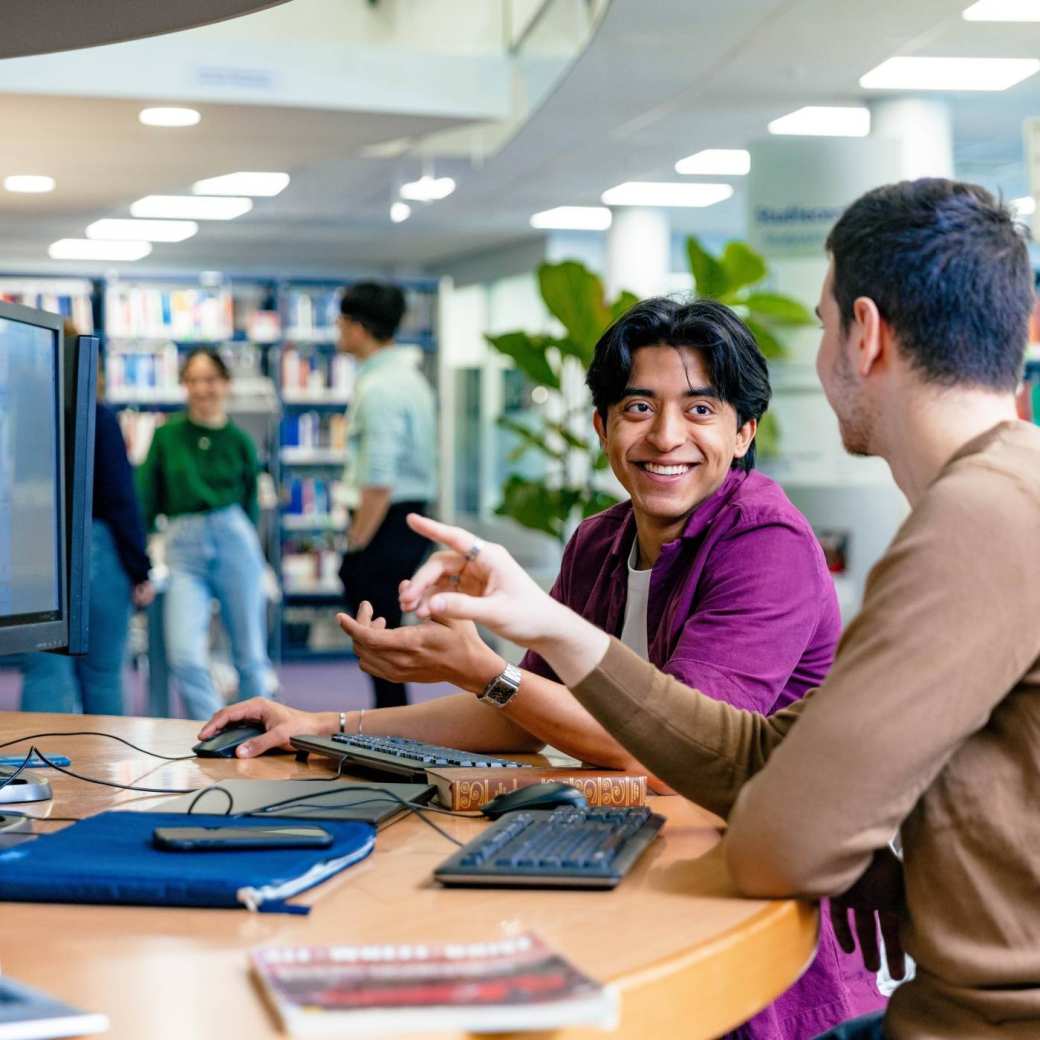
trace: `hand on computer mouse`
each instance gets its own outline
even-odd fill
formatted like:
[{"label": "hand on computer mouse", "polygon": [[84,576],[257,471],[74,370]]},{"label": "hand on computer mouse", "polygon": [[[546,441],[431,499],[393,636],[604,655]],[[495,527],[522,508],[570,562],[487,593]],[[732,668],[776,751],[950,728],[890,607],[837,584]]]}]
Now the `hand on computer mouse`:
[{"label": "hand on computer mouse", "polygon": [[264,698],[254,698],[219,709],[199,732],[200,741],[208,739],[220,731],[236,725],[255,723],[264,727],[264,733],[238,746],[235,750],[236,757],[243,758],[255,757],[275,748],[294,750],[289,742],[292,736],[304,734],[319,735],[334,732],[338,729],[338,713],[313,713],[291,708]]}]

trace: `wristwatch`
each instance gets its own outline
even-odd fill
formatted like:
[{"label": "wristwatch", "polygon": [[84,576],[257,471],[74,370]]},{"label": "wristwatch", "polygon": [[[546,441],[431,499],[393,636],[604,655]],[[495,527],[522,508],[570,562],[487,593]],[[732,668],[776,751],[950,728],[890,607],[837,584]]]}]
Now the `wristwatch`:
[{"label": "wristwatch", "polygon": [[520,670],[512,664],[507,664],[502,673],[491,680],[477,699],[486,703],[492,704],[499,708],[505,707],[518,691],[521,680]]}]

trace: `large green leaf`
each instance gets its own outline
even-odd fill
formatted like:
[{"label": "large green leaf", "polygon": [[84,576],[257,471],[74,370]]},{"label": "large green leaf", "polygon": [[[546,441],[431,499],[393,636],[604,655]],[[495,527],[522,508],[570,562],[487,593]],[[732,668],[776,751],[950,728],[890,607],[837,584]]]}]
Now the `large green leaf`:
[{"label": "large green leaf", "polygon": [[545,263],[539,266],[537,273],[540,292],[548,310],[564,326],[570,338],[586,351],[586,361],[591,360],[592,350],[599,337],[610,321],[610,312],[605,304],[603,284],[597,275],[577,261],[565,261],[557,264]]},{"label": "large green leaf", "polygon": [[741,302],[755,315],[765,319],[771,323],[794,326],[812,325],[815,321],[814,315],[799,301],[783,294],[768,292],[755,292],[747,295]]},{"label": "large green leaf", "polygon": [[686,241],[686,245],[690,268],[694,278],[697,296],[712,299],[717,299],[729,290],[728,275],[720,262],[705,250],[699,240],[694,236],[689,236]]},{"label": "large green leaf", "polygon": [[611,494],[597,490],[590,490],[582,503],[582,515],[583,519],[601,512],[616,504],[620,500]]},{"label": "large green leaf", "polygon": [[556,422],[546,422],[547,428],[557,434],[569,447],[582,452],[589,452],[589,444],[583,439],[575,434],[566,425]]},{"label": "large green leaf", "polygon": [[556,390],[560,390],[560,378],[551,366],[546,356],[546,350],[557,343],[549,336],[532,336],[524,332],[518,331],[496,335],[485,334],[485,338],[496,350],[512,359],[518,368],[536,384],[546,386]]},{"label": "large green leaf", "polygon": [[764,258],[747,244],[740,241],[730,241],[725,247],[721,259],[721,263],[727,279],[726,292],[731,293],[741,288],[761,281],[767,273],[767,267]]},{"label": "large green leaf", "polygon": [[766,358],[775,360],[787,357],[787,349],[771,330],[765,325],[748,316],[745,323],[755,339],[761,351]]},{"label": "large green leaf", "polygon": [[775,414],[767,411],[759,420],[755,439],[756,451],[759,458],[775,458],[779,453],[781,431],[779,422]]},{"label": "large green leaf", "polygon": [[569,519],[582,502],[584,491],[572,488],[551,488],[539,482],[513,474],[507,478],[502,490],[503,500],[495,510],[496,514],[509,517],[525,527],[549,534],[562,542],[566,540]]},{"label": "large green leaf", "polygon": [[500,416],[497,423],[500,428],[507,430],[519,438],[522,443],[510,453],[510,460],[515,462],[527,449],[534,449],[557,461],[563,461],[564,454],[549,444],[546,438],[522,423],[504,416]]}]

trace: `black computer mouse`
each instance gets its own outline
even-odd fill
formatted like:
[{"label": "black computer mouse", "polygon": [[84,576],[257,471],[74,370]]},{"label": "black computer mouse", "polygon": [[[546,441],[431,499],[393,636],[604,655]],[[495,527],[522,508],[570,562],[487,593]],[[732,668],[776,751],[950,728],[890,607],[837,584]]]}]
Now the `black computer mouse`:
[{"label": "black computer mouse", "polygon": [[548,810],[564,806],[585,810],[589,808],[588,802],[578,789],[568,784],[554,781],[533,784],[495,797],[482,807],[481,812],[493,820],[508,812],[523,810]]},{"label": "black computer mouse", "polygon": [[245,723],[228,727],[220,731],[209,738],[196,744],[192,750],[199,757],[230,758],[235,757],[235,749],[240,745],[253,738],[265,734],[265,727],[258,723]]}]

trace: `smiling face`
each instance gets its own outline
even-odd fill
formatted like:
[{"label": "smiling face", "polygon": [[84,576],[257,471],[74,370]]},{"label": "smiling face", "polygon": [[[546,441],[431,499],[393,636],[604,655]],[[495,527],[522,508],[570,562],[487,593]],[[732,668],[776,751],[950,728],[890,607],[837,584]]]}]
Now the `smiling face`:
[{"label": "smiling face", "polygon": [[722,484],[734,459],[745,456],[754,438],[757,423],[752,419],[740,426],[735,408],[719,398],[700,352],[694,348],[659,345],[636,349],[623,397],[609,407],[605,421],[597,412],[594,421],[612,470],[631,497],[638,524],[674,530],[672,536],[677,537],[690,514]]},{"label": "smiling face", "polygon": [[229,381],[211,359],[203,354],[197,354],[187,365],[182,374],[182,381],[185,387],[189,417],[205,422],[210,422],[223,416],[230,389]]}]

